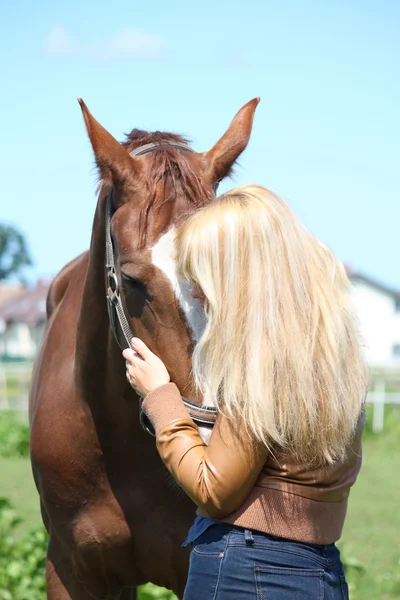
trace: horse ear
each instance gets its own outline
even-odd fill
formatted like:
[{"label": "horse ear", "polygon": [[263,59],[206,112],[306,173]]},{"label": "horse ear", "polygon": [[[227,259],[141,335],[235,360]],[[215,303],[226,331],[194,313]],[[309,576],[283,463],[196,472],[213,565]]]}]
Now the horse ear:
[{"label": "horse ear", "polygon": [[212,149],[202,155],[206,164],[207,173],[213,183],[218,182],[229,174],[234,163],[246,147],[250,138],[255,110],[261,98],[254,98],[242,107],[235,116],[226,132],[213,147]]},{"label": "horse ear", "polygon": [[79,97],[78,101],[81,107],[88,135],[94,152],[97,165],[102,179],[108,180],[111,172],[112,182],[120,193],[122,203],[137,187],[142,170],[140,162],[129,154],[125,149],[92,115],[83,100]]}]

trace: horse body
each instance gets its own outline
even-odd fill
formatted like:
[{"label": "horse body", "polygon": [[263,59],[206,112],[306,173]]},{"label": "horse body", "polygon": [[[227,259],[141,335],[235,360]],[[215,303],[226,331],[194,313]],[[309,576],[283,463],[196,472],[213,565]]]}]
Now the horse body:
[{"label": "horse body", "polygon": [[[143,243],[139,225],[146,199],[157,160],[164,160],[169,148],[161,148],[157,155],[140,157],[131,163],[128,151],[101,128],[83,105],[84,116],[103,182],[95,216],[90,250],[67,265],[54,280],[48,298],[48,322],[34,371],[30,397],[31,455],[34,477],[40,496],[43,519],[50,535],[47,562],[47,594],[49,599],[77,600],[118,598],[126,590],[148,581],[173,589],[179,597],[183,594],[188,564],[188,553],[180,547],[195,514],[195,506],[172,480],[159,458],[153,439],[140,426],[137,400],[125,377],[125,365],[111,329],[105,296],[105,199],[111,186],[115,189],[115,213],[112,220],[112,232],[119,270],[118,276],[124,308],[135,334],[161,356],[182,393],[198,401],[190,377],[190,355],[196,336],[196,311],[185,310],[172,285],[173,265],[167,251],[168,232],[181,217],[211,199],[216,177],[220,178],[221,166],[207,178],[204,168],[208,163],[199,155],[184,159],[179,150],[172,152],[177,179],[191,173],[204,196],[191,206],[183,183],[176,181],[171,170],[153,181],[153,201],[158,208],[145,213],[146,239]],[[230,148],[237,136],[238,126],[247,144],[256,102],[244,106],[232,123],[233,132],[225,146]],[[222,177],[243,149],[243,142],[224,161]],[[185,162],[187,170],[180,170],[179,161]],[[136,146],[144,142],[140,139],[132,142]],[[220,148],[217,159],[221,161],[221,139]]]}]

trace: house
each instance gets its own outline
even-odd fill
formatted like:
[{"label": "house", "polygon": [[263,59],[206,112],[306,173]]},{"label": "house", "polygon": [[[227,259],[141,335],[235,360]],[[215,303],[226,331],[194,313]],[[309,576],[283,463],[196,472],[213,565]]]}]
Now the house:
[{"label": "house", "polygon": [[22,286],[14,293],[4,293],[6,286],[2,286],[3,299],[0,305],[0,360],[31,360],[35,358],[44,330],[46,319],[46,299],[50,281],[38,280],[34,288],[29,288]]},{"label": "house", "polygon": [[348,276],[352,285],[352,294],[357,312],[361,323],[361,328],[366,344],[366,351],[367,359],[371,367],[375,369],[400,369],[400,291],[396,290],[350,268],[346,267]]},{"label": "house", "polygon": [[16,282],[8,282],[0,284],[0,307],[9,301],[15,298],[26,290],[26,286],[24,284]]}]

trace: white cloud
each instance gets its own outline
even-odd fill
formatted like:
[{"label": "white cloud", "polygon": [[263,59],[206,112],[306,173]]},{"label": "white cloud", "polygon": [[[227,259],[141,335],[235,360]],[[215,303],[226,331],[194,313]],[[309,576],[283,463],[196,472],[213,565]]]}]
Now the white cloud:
[{"label": "white cloud", "polygon": [[115,50],[116,52],[138,54],[157,54],[162,50],[164,45],[162,38],[155,35],[133,30],[125,30],[116,34],[111,45]]},{"label": "white cloud", "polygon": [[73,41],[68,35],[65,31],[63,27],[58,25],[53,27],[46,37],[46,48],[49,53],[69,54],[73,52],[75,45]]},{"label": "white cloud", "polygon": [[82,57],[99,58],[112,58],[122,56],[155,56],[160,55],[165,46],[164,39],[156,35],[132,29],[128,29],[117,32],[113,37],[102,41],[89,43],[85,44],[75,40],[68,34],[62,26],[58,25],[53,27],[47,35],[45,41],[45,48],[50,54],[69,55],[74,55]]}]

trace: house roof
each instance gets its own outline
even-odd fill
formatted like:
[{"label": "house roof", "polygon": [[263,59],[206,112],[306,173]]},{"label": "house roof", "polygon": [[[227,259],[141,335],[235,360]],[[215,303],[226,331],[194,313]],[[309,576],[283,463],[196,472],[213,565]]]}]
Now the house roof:
[{"label": "house roof", "polygon": [[20,283],[7,283],[0,284],[0,307],[14,298],[18,296],[26,291],[26,286]]},{"label": "house roof", "polygon": [[50,285],[50,281],[42,280],[38,280],[35,287],[26,289],[15,297],[7,301],[0,306],[0,320],[6,323],[15,322],[21,322],[31,326],[34,326],[46,320],[46,299],[48,291]]},{"label": "house roof", "polygon": [[365,283],[370,286],[390,296],[396,300],[400,301],[400,290],[397,290],[390,286],[388,286],[362,273],[354,271],[349,265],[345,265],[346,272],[351,282],[355,282],[359,281]]}]

